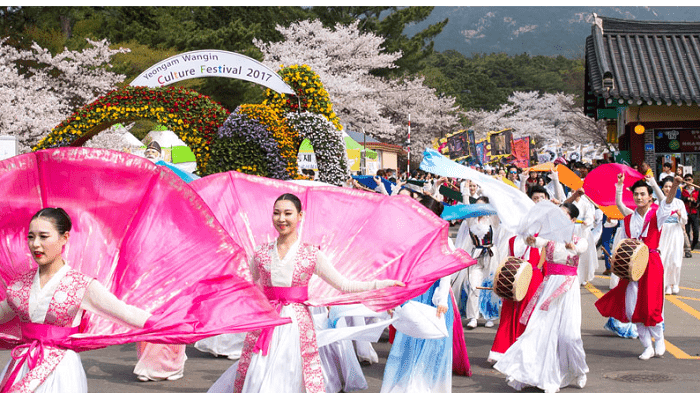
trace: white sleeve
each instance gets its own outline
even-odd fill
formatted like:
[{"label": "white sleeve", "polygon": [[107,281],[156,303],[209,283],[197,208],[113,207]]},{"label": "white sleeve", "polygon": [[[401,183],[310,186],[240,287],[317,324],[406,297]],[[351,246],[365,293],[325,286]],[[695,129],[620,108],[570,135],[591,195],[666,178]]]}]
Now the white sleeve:
[{"label": "white sleeve", "polygon": [[389,195],[382,181],[380,180],[378,184],[375,188],[374,190],[384,195]]},{"label": "white sleeve", "polygon": [[595,207],[585,196],[583,197],[582,198],[583,202],[585,205],[583,221],[585,226],[590,228],[591,227],[592,227],[595,220],[594,211]]},{"label": "white sleeve", "polygon": [[657,222],[659,226],[663,225],[672,213],[673,209],[673,203],[667,203],[665,198],[659,201],[658,205],[659,207],[656,212],[657,216]]},{"label": "white sleeve", "polygon": [[684,226],[686,225],[688,221],[688,217],[687,212],[683,203],[683,202],[678,199],[675,199],[681,203],[677,203],[679,206],[680,217],[679,222]]},{"label": "white sleeve", "polygon": [[576,254],[580,255],[587,251],[588,247],[588,242],[585,238],[581,238],[575,245],[575,250],[574,250]]},{"label": "white sleeve", "polygon": [[630,210],[626,205],[625,206],[622,200],[623,190],[623,186],[618,186],[616,183],[616,205],[620,211],[623,215],[624,216],[626,216],[633,213],[634,212],[631,208]]},{"label": "white sleeve", "polygon": [[391,286],[397,281],[393,280],[375,280],[366,282],[349,280],[341,275],[329,261],[325,255],[320,250],[317,254],[315,273],[317,275],[329,284],[342,292],[352,293],[384,288]]},{"label": "white sleeve", "polygon": [[14,311],[9,305],[7,299],[6,299],[1,302],[0,303],[0,324],[3,324],[8,322],[12,320],[15,316],[16,315]]},{"label": "white sleeve", "polygon": [[450,285],[451,283],[450,276],[445,276],[439,280],[439,285],[436,289],[433,295],[432,300],[433,305],[438,306],[443,306],[448,307]]},{"label": "white sleeve", "polygon": [[455,241],[455,247],[465,250],[470,253],[474,245],[473,244],[471,237],[469,233],[469,226],[471,222],[472,218],[468,218],[463,220],[458,231]]},{"label": "white sleeve", "polygon": [[151,313],[134,306],[129,305],[119,299],[96,280],[92,280],[88,287],[81,304],[81,308],[89,312],[91,312],[116,322],[135,328],[142,328],[146,322],[151,316]]}]

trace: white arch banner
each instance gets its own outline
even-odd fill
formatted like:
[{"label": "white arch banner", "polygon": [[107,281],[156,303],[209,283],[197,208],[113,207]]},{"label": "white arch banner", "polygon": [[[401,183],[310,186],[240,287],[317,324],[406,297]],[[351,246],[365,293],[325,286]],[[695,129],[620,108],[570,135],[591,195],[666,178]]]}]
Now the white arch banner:
[{"label": "white arch banner", "polygon": [[198,50],[179,54],[164,60],[152,66],[135,78],[129,85],[133,86],[160,87],[188,79],[206,77],[224,77],[245,80],[265,86],[279,93],[294,95],[295,93],[276,72],[256,60],[237,53],[218,50]]}]

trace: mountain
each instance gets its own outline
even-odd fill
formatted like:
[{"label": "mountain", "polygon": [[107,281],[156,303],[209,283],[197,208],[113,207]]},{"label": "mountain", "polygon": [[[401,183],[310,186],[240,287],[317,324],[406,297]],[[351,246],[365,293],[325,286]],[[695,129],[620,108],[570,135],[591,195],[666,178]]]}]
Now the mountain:
[{"label": "mountain", "polygon": [[434,8],[430,16],[423,21],[411,26],[407,26],[404,32],[410,36],[434,23],[449,19],[448,23],[440,34],[434,39],[436,51],[455,50],[468,57],[475,53],[488,54],[492,53],[521,54],[553,56],[563,55],[568,58],[583,58],[585,39],[591,32],[593,13],[606,17],[647,21],[700,21],[700,7],[616,7],[574,6],[570,7],[538,6],[460,7],[440,6]]}]

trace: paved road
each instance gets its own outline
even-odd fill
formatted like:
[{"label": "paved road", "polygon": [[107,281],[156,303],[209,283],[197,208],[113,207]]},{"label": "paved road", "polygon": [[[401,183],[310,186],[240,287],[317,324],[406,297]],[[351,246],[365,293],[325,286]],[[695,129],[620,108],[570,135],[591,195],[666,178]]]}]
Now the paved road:
[{"label": "paved road", "polygon": [[[593,304],[597,297],[608,289],[608,277],[598,275],[591,285],[581,288],[583,321],[582,335],[590,371],[585,391],[622,393],[643,391],[667,392],[697,391],[700,384],[700,263],[700,253],[694,253],[692,259],[685,259],[682,274],[681,291],[679,295],[667,295],[665,305],[667,352],[663,358],[653,358],[648,361],[641,361],[637,357],[643,350],[638,340],[621,339],[602,329],[605,319],[599,315]],[[82,360],[88,378],[89,390],[94,393],[113,392],[126,393],[152,391],[157,392],[203,392],[233,363],[225,358],[216,358],[198,351],[191,346],[187,348],[188,359],[184,378],[177,381],[141,383],[137,381],[133,372],[136,357],[135,346],[131,344],[82,353]],[[486,360],[496,329],[480,326],[475,329],[465,331],[465,339],[469,351],[473,374],[470,378],[455,376],[453,380],[453,392],[506,392],[513,391],[505,383],[502,375],[490,367]],[[379,392],[384,364],[390,348],[385,336],[375,347],[380,357],[380,364],[362,366],[371,392]],[[1,351],[0,362],[5,363],[9,358],[9,351]],[[563,392],[579,390],[576,388],[565,388]],[[538,388],[525,391],[538,392]]]}]

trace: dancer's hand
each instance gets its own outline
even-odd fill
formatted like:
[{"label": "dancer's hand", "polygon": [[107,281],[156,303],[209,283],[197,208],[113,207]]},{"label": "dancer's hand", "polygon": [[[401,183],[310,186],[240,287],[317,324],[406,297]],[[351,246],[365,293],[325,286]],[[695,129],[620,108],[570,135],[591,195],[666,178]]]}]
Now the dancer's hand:
[{"label": "dancer's hand", "polygon": [[536,238],[531,235],[529,235],[525,240],[526,244],[530,246],[534,246],[536,242]]},{"label": "dancer's hand", "polygon": [[617,185],[619,186],[623,186],[624,184],[624,180],[625,176],[624,173],[620,173],[617,175],[618,179]]},{"label": "dancer's hand", "polygon": [[405,287],[405,283],[404,283],[400,281],[394,281],[394,284],[393,282],[392,286],[397,287],[397,286],[400,287]]},{"label": "dancer's hand", "polygon": [[438,305],[437,307],[437,311],[436,316],[439,317],[440,317],[448,311],[448,307],[443,305]]}]

